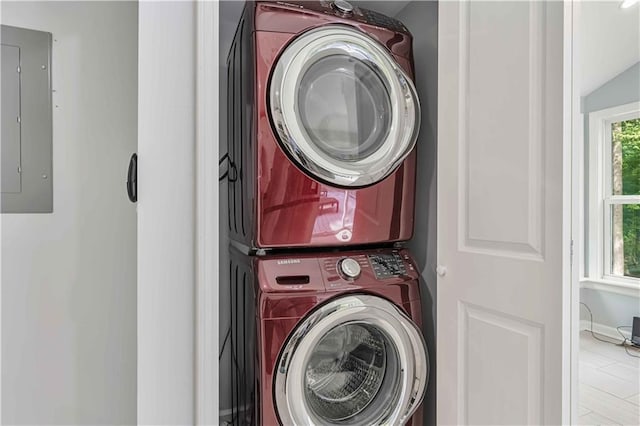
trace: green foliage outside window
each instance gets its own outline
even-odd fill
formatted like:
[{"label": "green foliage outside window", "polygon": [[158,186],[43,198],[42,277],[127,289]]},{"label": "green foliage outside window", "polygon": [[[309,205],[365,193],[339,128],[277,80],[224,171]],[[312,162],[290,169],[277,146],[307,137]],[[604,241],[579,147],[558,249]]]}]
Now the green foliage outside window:
[{"label": "green foliage outside window", "polygon": [[[612,144],[614,152],[614,177],[614,195],[640,195],[640,118],[612,123]],[[640,204],[626,204],[621,207],[622,233],[624,248],[624,275],[640,278]],[[621,150],[621,168],[616,164],[615,155],[616,149]],[[616,177],[622,177],[621,187],[616,188]],[[613,219],[616,220],[616,214]]]}]

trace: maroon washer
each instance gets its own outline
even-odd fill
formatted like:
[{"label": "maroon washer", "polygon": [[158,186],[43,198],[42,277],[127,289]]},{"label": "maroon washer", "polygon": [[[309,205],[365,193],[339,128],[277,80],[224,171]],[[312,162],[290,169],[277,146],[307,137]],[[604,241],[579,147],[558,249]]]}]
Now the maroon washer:
[{"label": "maroon washer", "polygon": [[233,249],[230,267],[232,306],[236,313],[231,334],[232,395],[234,424],[268,425],[315,424],[399,424],[422,425],[422,402],[428,379],[428,354],[420,330],[422,317],[418,273],[414,262],[406,249],[373,249],[359,251],[256,257],[246,256]]},{"label": "maroon washer", "polygon": [[416,160],[415,144],[420,122],[420,108],[413,82],[412,37],[403,24],[396,20],[358,7],[346,11],[327,1],[311,2],[247,2],[228,57],[228,151],[231,165],[229,175],[229,226],[231,238],[250,250],[257,249],[380,244],[408,240],[413,234]]}]

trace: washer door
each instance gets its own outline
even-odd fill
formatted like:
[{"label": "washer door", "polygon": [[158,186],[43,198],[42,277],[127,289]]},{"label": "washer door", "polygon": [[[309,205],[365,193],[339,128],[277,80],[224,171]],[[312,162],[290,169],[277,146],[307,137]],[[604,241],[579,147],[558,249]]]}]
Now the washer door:
[{"label": "washer door", "polygon": [[373,184],[385,178],[399,166],[415,145],[420,123],[420,110],[418,98],[413,83],[386,49],[370,37],[352,28],[338,25],[330,25],[306,32],[295,40],[284,50],[274,69],[270,86],[270,106],[271,116],[282,146],[301,168],[321,181],[341,187],[361,187]]},{"label": "washer door", "polygon": [[404,424],[416,410],[423,398],[428,377],[428,365],[426,347],[420,332],[412,321],[395,305],[382,298],[366,295],[351,295],[336,298],[315,311],[298,325],[280,354],[275,374],[274,399],[280,420],[285,425],[356,425]]}]

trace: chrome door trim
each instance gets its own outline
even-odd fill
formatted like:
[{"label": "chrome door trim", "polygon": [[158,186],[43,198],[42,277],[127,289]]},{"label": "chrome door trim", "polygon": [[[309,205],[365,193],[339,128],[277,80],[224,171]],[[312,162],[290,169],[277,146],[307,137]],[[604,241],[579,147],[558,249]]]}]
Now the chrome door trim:
[{"label": "chrome door trim", "polygon": [[[290,156],[295,159],[298,165],[322,181],[344,187],[364,187],[380,181],[397,169],[415,146],[420,125],[420,104],[414,84],[384,46],[369,36],[348,26],[333,24],[308,31],[293,41],[284,51],[276,63],[270,82],[270,114],[281,144]],[[347,162],[328,157],[311,143],[298,114],[297,95],[299,84],[306,70],[319,59],[334,54],[345,54],[364,61],[375,70],[387,86],[391,103],[392,119],[388,135],[380,148],[367,158]]]},{"label": "chrome door trim", "polygon": [[280,353],[274,374],[274,399],[277,413],[283,425],[327,425],[326,421],[321,421],[309,410],[303,397],[304,369],[314,347],[327,332],[339,325],[357,322],[369,324],[382,329],[395,344],[403,373],[397,403],[392,405],[374,424],[395,425],[404,424],[415,411],[423,399],[428,379],[428,356],[425,342],[420,331],[410,318],[398,307],[390,302],[377,296],[356,294],[336,298],[317,309],[297,326]]}]

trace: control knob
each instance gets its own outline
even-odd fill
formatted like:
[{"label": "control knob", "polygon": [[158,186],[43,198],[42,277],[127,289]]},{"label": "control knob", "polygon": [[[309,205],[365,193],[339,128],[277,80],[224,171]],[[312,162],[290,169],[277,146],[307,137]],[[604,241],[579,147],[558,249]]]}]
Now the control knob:
[{"label": "control knob", "polygon": [[335,0],[333,3],[333,7],[339,12],[346,15],[347,14],[351,14],[353,11],[353,7],[348,1],[344,0]]},{"label": "control knob", "polygon": [[357,278],[361,272],[361,268],[359,263],[355,260],[351,258],[345,258],[340,261],[339,266],[340,271],[345,277],[353,279]]}]

